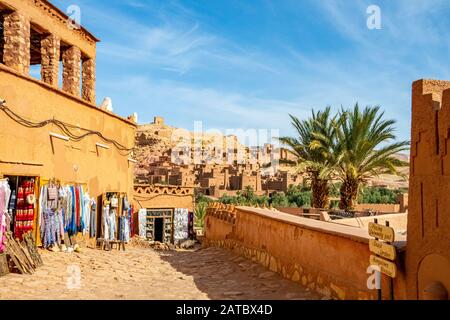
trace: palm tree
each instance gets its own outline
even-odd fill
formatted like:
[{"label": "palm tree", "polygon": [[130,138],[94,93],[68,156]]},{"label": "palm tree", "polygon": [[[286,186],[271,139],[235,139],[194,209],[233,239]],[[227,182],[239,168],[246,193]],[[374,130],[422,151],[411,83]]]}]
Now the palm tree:
[{"label": "palm tree", "polygon": [[397,154],[408,149],[409,145],[409,141],[392,142],[397,138],[394,134],[394,120],[383,120],[384,112],[380,112],[380,106],[371,107],[367,107],[362,111],[357,104],[352,110],[342,110],[340,113],[340,122],[336,129],[336,140],[333,153],[337,160],[336,173],[342,183],[340,191],[341,196],[340,209],[352,209],[356,201],[360,186],[370,178],[382,174],[391,174],[400,175],[397,168],[408,164],[394,157]]},{"label": "palm tree", "polygon": [[289,148],[290,153],[296,157],[295,161],[284,161],[282,162],[296,167],[298,172],[307,174],[311,182],[312,196],[311,206],[315,208],[326,208],[329,203],[329,182],[333,173],[333,169],[335,165],[336,159],[333,154],[333,146],[335,138],[336,117],[331,118],[331,108],[327,107],[324,111],[312,112],[311,118],[304,120],[299,120],[297,117],[290,115],[293,127],[297,130],[298,138],[288,137],[283,137],[278,140]]},{"label": "palm tree", "polygon": [[204,227],[204,220],[206,215],[206,211],[208,204],[207,202],[198,202],[195,208],[195,227],[203,229]]}]

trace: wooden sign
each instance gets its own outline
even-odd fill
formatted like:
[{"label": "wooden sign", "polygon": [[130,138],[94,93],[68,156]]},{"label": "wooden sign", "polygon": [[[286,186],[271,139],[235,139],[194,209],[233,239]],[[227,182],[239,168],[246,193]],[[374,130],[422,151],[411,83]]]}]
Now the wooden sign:
[{"label": "wooden sign", "polygon": [[373,265],[377,266],[380,268],[380,272],[392,278],[395,278],[397,273],[397,269],[396,264],[392,262],[384,259],[377,256],[371,255],[370,258],[370,264]]},{"label": "wooden sign", "polygon": [[369,223],[369,235],[378,239],[389,242],[393,242],[395,238],[395,233],[393,228],[381,225],[374,223],[370,222],[372,223]]},{"label": "wooden sign", "polygon": [[396,258],[396,249],[393,245],[385,243],[373,239],[369,239],[369,248],[371,252],[384,258],[394,261]]}]

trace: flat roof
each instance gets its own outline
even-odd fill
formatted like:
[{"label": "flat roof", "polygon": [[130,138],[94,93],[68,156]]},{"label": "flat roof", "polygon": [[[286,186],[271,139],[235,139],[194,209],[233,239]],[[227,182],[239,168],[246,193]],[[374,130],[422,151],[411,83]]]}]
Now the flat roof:
[{"label": "flat roof", "polygon": [[[70,19],[69,18],[66,13],[65,13],[49,1],[47,0],[40,0],[44,2],[59,14],[68,19]],[[89,37],[96,42],[101,42],[99,41],[101,40],[96,37],[90,32],[85,28],[82,26],[80,26],[80,30],[81,30]]]}]

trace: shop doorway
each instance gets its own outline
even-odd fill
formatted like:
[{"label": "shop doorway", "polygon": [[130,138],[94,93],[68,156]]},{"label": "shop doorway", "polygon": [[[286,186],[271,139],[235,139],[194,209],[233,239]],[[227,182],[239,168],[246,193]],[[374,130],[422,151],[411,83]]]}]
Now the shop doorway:
[{"label": "shop doorway", "polygon": [[154,226],[155,230],[155,233],[154,240],[159,242],[163,242],[164,223],[164,219],[162,218],[157,218],[156,217]]},{"label": "shop doorway", "polygon": [[173,243],[173,209],[146,209],[146,220],[145,224],[146,232],[146,238],[151,241],[158,241],[164,243]]},{"label": "shop doorway", "polygon": [[36,215],[36,211],[39,188],[39,177],[29,176],[3,175],[3,177],[8,182],[11,192],[10,199],[6,205],[7,207],[9,218],[9,223],[7,227],[13,234],[17,238],[21,238],[22,234],[35,229],[34,226]]}]

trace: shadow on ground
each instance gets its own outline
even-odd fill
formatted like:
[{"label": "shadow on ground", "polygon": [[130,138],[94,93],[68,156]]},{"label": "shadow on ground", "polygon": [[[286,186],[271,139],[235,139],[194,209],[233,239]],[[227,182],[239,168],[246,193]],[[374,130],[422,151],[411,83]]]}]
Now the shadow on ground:
[{"label": "shadow on ground", "polygon": [[198,289],[208,295],[208,298],[215,300],[239,299],[246,300],[307,300],[322,299],[319,295],[312,293],[297,283],[283,278],[277,274],[270,271],[264,267],[247,259],[236,255],[224,249],[212,248],[207,248],[194,251],[187,251],[179,252],[175,251],[159,252],[161,259],[167,262],[175,269],[188,277],[192,277]]}]

